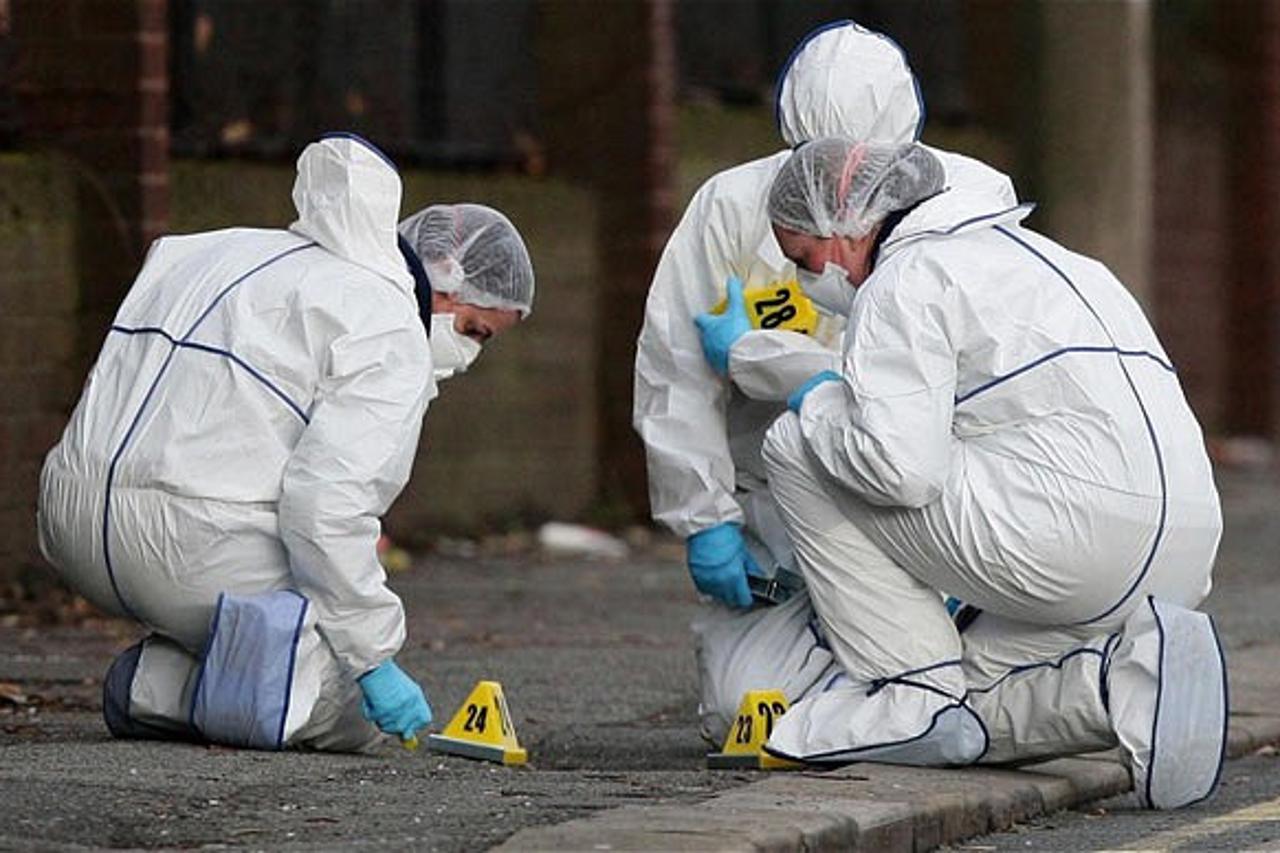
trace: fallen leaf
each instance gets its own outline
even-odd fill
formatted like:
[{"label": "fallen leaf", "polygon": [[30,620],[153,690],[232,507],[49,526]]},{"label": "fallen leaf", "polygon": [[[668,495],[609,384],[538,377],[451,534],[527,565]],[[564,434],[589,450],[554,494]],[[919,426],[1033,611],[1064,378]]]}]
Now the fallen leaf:
[{"label": "fallen leaf", "polygon": [[15,705],[25,705],[29,703],[28,697],[23,693],[17,684],[6,682],[0,682],[0,702],[3,702]]}]

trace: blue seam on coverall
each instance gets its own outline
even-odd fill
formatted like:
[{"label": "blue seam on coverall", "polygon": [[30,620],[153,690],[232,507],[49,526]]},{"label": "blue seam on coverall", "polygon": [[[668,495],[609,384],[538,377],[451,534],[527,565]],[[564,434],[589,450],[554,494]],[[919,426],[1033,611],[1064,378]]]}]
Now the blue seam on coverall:
[{"label": "blue seam on coverall", "polygon": [[1151,359],[1170,372],[1176,373],[1176,369],[1153,353],[1143,350],[1123,350],[1116,347],[1086,346],[1072,346],[1059,349],[1042,356],[1007,373],[996,377],[981,385],[956,397],[954,402],[956,406],[977,395],[1018,376],[1032,369],[1066,354],[1083,353],[1117,354],[1124,357],[1145,357]]},{"label": "blue seam on coverall", "polygon": [[971,688],[966,691],[966,696],[976,693],[986,693],[993,690],[1012,677],[1047,667],[1059,669],[1071,658],[1084,654],[1094,654],[1099,656],[1100,660],[1105,658],[1106,644],[1101,650],[1086,646],[1071,650],[1057,659],[1019,665],[1012,667],[996,680],[985,686]]},{"label": "blue seam on coverall", "polygon": [[[959,659],[951,659],[903,671],[890,676],[880,677],[871,680],[870,687],[867,695],[872,695],[891,683],[897,682],[910,676],[922,674],[937,669],[954,666],[961,666],[963,662]],[[946,694],[949,698],[957,699],[957,697]]]},{"label": "blue seam on coverall", "polygon": [[852,761],[856,755],[874,750],[903,746],[926,738],[935,728],[940,717],[945,713],[956,708],[964,709],[977,721],[984,736],[984,745],[980,754],[967,764],[976,764],[989,749],[990,737],[984,722],[964,701],[960,700],[945,706],[934,713],[927,727],[920,734],[901,740],[813,754],[806,756],[796,756],[770,748],[767,744],[763,745],[763,750],[774,757],[803,762],[813,762],[848,755]]},{"label": "blue seam on coverall", "polygon": [[191,703],[188,709],[188,721],[191,728],[196,731],[200,731],[195,720],[195,714],[196,702],[203,684],[207,658],[218,629],[222,612],[222,606],[226,593],[220,591],[215,605],[213,619],[199,658],[199,665],[191,696]]},{"label": "blue seam on coverall", "polygon": [[294,590],[285,590],[298,596],[301,600],[302,604],[295,627],[292,641],[290,647],[290,654],[285,683],[284,700],[276,742],[276,748],[281,750],[284,746],[285,729],[293,692],[291,688],[295,670],[299,643],[306,615],[310,604],[309,599]]},{"label": "blue seam on coverall", "polygon": [[309,424],[309,418],[301,406],[295,402],[281,389],[245,360],[228,350],[200,343],[178,341],[162,328],[154,327],[128,327],[112,324],[110,331],[131,335],[144,334],[156,334],[166,338],[173,346],[201,351],[223,356],[244,369],[291,409],[305,424]]},{"label": "blue seam on coverall", "polygon": [[1159,642],[1158,647],[1158,669],[1156,699],[1153,715],[1150,741],[1151,745],[1151,754],[1147,770],[1146,782],[1144,791],[1146,803],[1151,804],[1151,789],[1157,756],[1156,749],[1157,743],[1156,730],[1160,715],[1160,707],[1163,694],[1165,635],[1164,629],[1159,612],[1155,606],[1154,597],[1149,595],[1147,599],[1156,624]]},{"label": "blue seam on coverall", "polygon": [[[1220,781],[1225,762],[1228,742],[1228,733],[1230,714],[1229,678],[1223,677],[1223,728],[1220,754],[1213,784],[1209,787],[1209,793],[1195,802],[1200,802],[1206,799],[1213,793]],[[1208,616],[1223,673],[1227,674],[1227,665],[1224,648],[1212,615],[1206,614]]]},{"label": "blue seam on coverall", "polygon": [[[1148,595],[1147,600],[1155,620],[1159,638],[1158,655],[1159,665],[1157,681],[1157,693],[1150,740],[1151,752],[1145,787],[1145,799],[1148,806],[1152,805],[1151,790],[1154,777],[1157,757],[1156,748],[1157,743],[1156,730],[1160,715],[1160,708],[1163,696],[1164,678],[1164,655],[1166,640],[1164,626],[1152,595]],[[1214,782],[1205,796],[1185,804],[1183,808],[1207,799],[1213,792],[1221,776],[1226,754],[1227,734],[1226,730],[1229,719],[1229,690],[1228,679],[1223,678],[1223,725],[1222,742]],[[1224,675],[1226,671],[1225,657],[1215,624],[1210,616],[1210,624]]]},{"label": "blue seam on coverall", "polygon": [[398,168],[388,155],[375,144],[358,133],[347,131],[331,131],[321,135],[320,140],[335,139],[348,139],[361,144],[375,154],[399,175]]},{"label": "blue seam on coverall", "polygon": [[294,253],[318,245],[312,241],[302,245],[289,248],[260,263],[236,279],[219,293],[179,341],[172,341],[170,350],[155,376],[110,462],[105,485],[102,529],[104,562],[112,588],[124,611],[136,621],[143,622],[123,597],[115,575],[110,546],[110,518],[111,496],[116,468],[155,392],[165,375],[180,344],[185,343],[223,298],[234,288],[261,270]]},{"label": "blue seam on coverall", "polygon": [[[1163,538],[1168,509],[1168,492],[1163,457],[1158,439],[1144,401],[1121,355],[1117,354],[1117,363],[1134,397],[1147,429],[1157,466],[1160,488],[1160,515],[1153,543],[1137,577],[1121,597],[1109,608],[1100,614],[1072,624],[1083,625],[1098,621],[1112,614],[1124,604],[1146,578]],[[1094,307],[1083,295],[1069,276],[1046,256],[1029,243],[1015,235],[1002,225],[993,225],[994,229],[1036,257],[1062,279],[1091,314],[1118,352],[1118,346],[1114,336]]]},{"label": "blue seam on coverall", "polygon": [[[1034,203],[1021,203],[1000,211],[972,217],[945,229],[933,229],[905,234],[900,237],[887,239],[881,246],[881,252],[906,241],[910,241],[923,236],[951,236],[966,227],[988,220],[999,219],[1024,208],[1028,208],[1028,215],[1035,207]],[[950,188],[946,188],[941,192],[946,192]]]}]

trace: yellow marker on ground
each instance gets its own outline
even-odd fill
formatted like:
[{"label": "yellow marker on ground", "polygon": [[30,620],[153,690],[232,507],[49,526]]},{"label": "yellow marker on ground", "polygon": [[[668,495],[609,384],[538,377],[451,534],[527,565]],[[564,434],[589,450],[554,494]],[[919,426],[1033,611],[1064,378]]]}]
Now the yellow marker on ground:
[{"label": "yellow marker on ground", "polygon": [[707,754],[707,761],[709,769],[800,769],[804,764],[775,757],[764,751],[764,745],[772,732],[774,722],[786,712],[789,704],[781,690],[751,690],[745,694],[721,751]]},{"label": "yellow marker on ground", "polygon": [[482,680],[475,687],[442,733],[428,735],[427,742],[429,747],[438,751],[510,765],[526,764],[527,752],[519,746],[502,688],[498,682]]},{"label": "yellow marker on ground", "polygon": [[[809,335],[815,334],[820,316],[811,301],[795,280],[772,283],[744,289],[744,299],[749,320],[753,328],[787,330]],[[723,298],[711,311],[716,314],[723,313],[728,303]]]}]

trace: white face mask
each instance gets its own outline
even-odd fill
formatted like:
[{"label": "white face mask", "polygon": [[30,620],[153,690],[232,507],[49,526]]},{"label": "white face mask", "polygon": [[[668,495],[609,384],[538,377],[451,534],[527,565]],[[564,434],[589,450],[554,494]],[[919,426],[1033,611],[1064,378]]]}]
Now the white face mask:
[{"label": "white face mask", "polygon": [[856,290],[849,280],[847,270],[836,264],[827,261],[821,273],[813,273],[797,265],[797,278],[802,290],[818,308],[828,313],[842,318],[847,317],[851,310]]},{"label": "white face mask", "polygon": [[474,340],[457,332],[455,328],[455,315],[451,313],[433,313],[431,319],[431,330],[429,341],[433,359],[435,381],[440,381],[466,371],[481,352],[481,344]]}]

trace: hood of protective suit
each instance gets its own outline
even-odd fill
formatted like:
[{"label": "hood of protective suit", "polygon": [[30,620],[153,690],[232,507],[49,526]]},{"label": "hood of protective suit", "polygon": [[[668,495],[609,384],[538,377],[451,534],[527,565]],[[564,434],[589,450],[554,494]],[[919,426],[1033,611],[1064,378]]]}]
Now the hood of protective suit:
[{"label": "hood of protective suit", "polygon": [[291,230],[317,242],[323,248],[344,259],[368,269],[392,281],[412,295],[413,280],[398,249],[397,228],[403,186],[397,171],[388,158],[369,142],[352,134],[333,134],[308,145],[299,156],[292,196],[299,218],[289,226]]},{"label": "hood of protective suit", "polygon": [[919,85],[901,48],[890,37],[868,30],[850,20],[836,21],[810,33],[795,49],[782,69],[777,88],[777,118],[781,136],[790,148],[826,136],[850,136],[865,142],[901,144],[917,140],[923,127],[925,111]]}]

